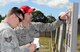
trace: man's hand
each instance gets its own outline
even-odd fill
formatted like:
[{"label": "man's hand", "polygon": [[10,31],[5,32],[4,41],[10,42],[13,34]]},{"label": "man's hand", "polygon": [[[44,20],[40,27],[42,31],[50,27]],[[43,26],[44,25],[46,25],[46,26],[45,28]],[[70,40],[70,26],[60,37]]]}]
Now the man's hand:
[{"label": "man's hand", "polygon": [[32,44],[29,46],[30,52],[34,52],[36,48],[36,45],[34,44]]},{"label": "man's hand", "polygon": [[22,47],[29,48],[30,52],[34,52],[36,48],[36,45],[32,43],[31,44],[27,44],[20,47]]},{"label": "man's hand", "polygon": [[63,20],[67,20],[69,18],[70,10],[65,13],[64,11],[60,16],[60,19]]}]

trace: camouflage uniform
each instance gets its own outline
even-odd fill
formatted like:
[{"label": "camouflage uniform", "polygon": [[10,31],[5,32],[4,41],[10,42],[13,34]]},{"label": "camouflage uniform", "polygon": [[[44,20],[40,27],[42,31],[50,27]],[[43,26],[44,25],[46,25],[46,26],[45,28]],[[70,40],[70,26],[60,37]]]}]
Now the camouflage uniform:
[{"label": "camouflage uniform", "polygon": [[9,25],[10,24],[4,23],[0,23],[0,52],[29,52],[29,49],[24,47],[19,47],[19,45],[18,41],[16,37],[16,35],[14,31]]},{"label": "camouflage uniform", "polygon": [[27,29],[26,27],[25,29],[21,23],[15,30],[17,37],[19,41],[19,44],[20,46],[33,42],[34,38],[38,38],[39,36],[39,32],[50,31],[56,30],[54,29],[58,27],[62,24],[62,21],[58,20],[59,21],[56,21],[52,23],[47,23],[35,22],[31,22],[30,24],[30,28]]}]

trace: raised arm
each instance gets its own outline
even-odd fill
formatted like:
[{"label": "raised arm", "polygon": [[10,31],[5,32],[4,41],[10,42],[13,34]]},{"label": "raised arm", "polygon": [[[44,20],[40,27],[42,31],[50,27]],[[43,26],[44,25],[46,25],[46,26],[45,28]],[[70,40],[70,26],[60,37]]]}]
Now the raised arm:
[{"label": "raised arm", "polygon": [[58,18],[60,18],[54,22],[50,23],[41,23],[39,22],[33,23],[35,27],[35,29],[38,29],[36,30],[41,32],[46,31],[53,31],[54,30],[61,25],[64,21],[68,19],[68,15],[70,11],[66,11],[68,12],[61,12]]}]

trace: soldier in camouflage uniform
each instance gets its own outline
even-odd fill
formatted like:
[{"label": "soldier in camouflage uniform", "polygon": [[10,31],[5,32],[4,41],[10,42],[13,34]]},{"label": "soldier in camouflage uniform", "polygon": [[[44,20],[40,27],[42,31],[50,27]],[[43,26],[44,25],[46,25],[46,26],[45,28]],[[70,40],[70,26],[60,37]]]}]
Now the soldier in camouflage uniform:
[{"label": "soldier in camouflage uniform", "polygon": [[[31,44],[37,44],[36,46],[37,46],[37,48],[39,48],[39,43],[35,41],[34,41],[34,38],[39,38],[39,32],[44,32],[44,31],[52,31],[54,30],[62,24],[64,20],[66,20],[65,16],[67,16],[67,13],[64,14],[64,15],[62,15],[59,17],[59,20],[56,21],[52,23],[41,23],[41,22],[37,22],[35,23],[35,22],[31,22],[32,15],[31,13],[33,10],[29,11],[29,9],[32,9],[29,6],[23,6],[21,8],[22,11],[23,11],[25,18],[22,23],[15,29],[15,31],[17,33],[17,36],[19,41],[19,44],[21,47],[22,45],[28,44],[28,45],[31,45]],[[34,41],[34,42],[33,41]]]},{"label": "soldier in camouflage uniform", "polygon": [[0,52],[30,52],[30,49],[26,47],[28,46],[21,46],[20,48],[18,40],[16,36],[16,34],[14,30],[14,28],[18,26],[18,25],[23,19],[24,15],[21,10],[16,7],[13,7],[10,11],[6,17],[0,24]]}]

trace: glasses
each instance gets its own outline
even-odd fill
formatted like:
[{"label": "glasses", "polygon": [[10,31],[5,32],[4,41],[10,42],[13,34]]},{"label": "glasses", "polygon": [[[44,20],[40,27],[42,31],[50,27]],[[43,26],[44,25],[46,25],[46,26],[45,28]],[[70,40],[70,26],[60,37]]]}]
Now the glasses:
[{"label": "glasses", "polygon": [[22,19],[16,14],[15,14],[18,18],[20,23],[21,21],[22,23]]}]

